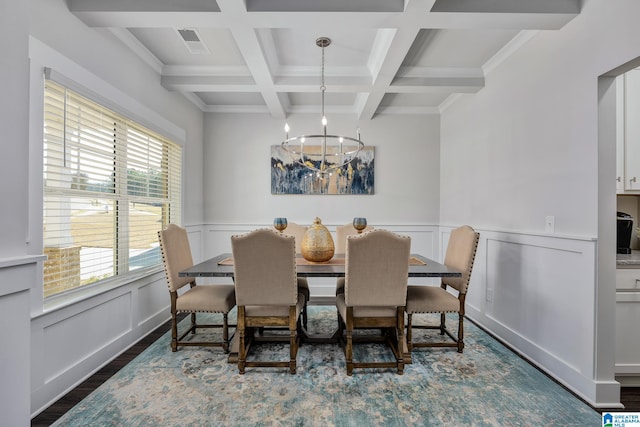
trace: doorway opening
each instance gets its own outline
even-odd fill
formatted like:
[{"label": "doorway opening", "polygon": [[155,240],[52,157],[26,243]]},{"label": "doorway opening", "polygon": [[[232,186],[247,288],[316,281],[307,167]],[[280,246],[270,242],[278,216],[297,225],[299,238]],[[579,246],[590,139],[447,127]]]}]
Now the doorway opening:
[{"label": "doorway opening", "polygon": [[[622,379],[617,363],[618,358],[616,340],[618,316],[617,312],[616,269],[617,234],[616,215],[618,208],[618,192],[625,189],[625,173],[619,172],[620,166],[624,167],[624,128],[624,119],[625,95],[622,75],[640,66],[640,58],[636,58],[598,77],[598,246],[596,300],[596,377]],[[638,191],[638,201],[624,200],[622,205],[631,206],[640,201],[640,191]],[[640,360],[639,358],[637,378],[640,382]],[[638,294],[638,313],[640,313],[640,294]],[[615,185],[620,178],[620,185]]]}]

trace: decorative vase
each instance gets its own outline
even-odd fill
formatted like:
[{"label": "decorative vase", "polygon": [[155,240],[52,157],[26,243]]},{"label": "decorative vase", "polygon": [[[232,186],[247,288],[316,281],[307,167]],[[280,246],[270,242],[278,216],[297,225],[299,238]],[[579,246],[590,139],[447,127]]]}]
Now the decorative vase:
[{"label": "decorative vase", "polygon": [[306,231],[302,239],[301,250],[302,256],[307,260],[313,262],[325,262],[329,260],[333,257],[335,249],[334,243],[330,232],[321,222],[320,218],[316,217],[313,223]]}]

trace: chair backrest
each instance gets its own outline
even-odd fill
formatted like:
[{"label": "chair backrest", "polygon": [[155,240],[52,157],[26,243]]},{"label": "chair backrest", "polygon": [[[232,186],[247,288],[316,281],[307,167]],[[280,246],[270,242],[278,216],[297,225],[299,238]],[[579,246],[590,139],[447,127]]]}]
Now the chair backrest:
[{"label": "chair backrest", "polygon": [[462,271],[462,277],[447,277],[442,279],[442,283],[452,287],[462,294],[467,292],[468,287],[473,267],[476,252],[479,240],[479,234],[471,227],[466,224],[453,230],[450,235],[444,262],[446,266]]},{"label": "chair backrest", "polygon": [[[349,223],[342,226],[336,226],[335,252],[335,253],[339,253],[344,254],[346,250],[346,237],[350,235],[355,235],[360,233],[354,228],[352,223]],[[362,232],[366,232],[375,228],[368,225]]]},{"label": "chair backrest", "polygon": [[281,234],[294,236],[295,240],[295,249],[296,253],[301,253],[301,246],[304,235],[308,227],[303,226],[293,222],[289,222],[286,229]]},{"label": "chair backrest", "polygon": [[295,238],[270,229],[258,229],[242,235],[235,235],[231,237],[231,242],[234,264],[234,279],[236,291],[236,302],[238,306],[257,305],[296,305],[298,296],[296,265]]},{"label": "chair backrest", "polygon": [[164,230],[158,231],[158,235],[165,273],[168,285],[170,291],[175,291],[190,283],[194,282],[194,277],[179,277],[179,272],[193,266],[193,261],[186,229],[174,224],[169,224]]},{"label": "chair backrest", "polygon": [[345,271],[345,302],[347,306],[404,306],[406,302],[411,240],[409,236],[402,236],[389,231],[379,229],[358,235],[351,235],[346,238]]}]

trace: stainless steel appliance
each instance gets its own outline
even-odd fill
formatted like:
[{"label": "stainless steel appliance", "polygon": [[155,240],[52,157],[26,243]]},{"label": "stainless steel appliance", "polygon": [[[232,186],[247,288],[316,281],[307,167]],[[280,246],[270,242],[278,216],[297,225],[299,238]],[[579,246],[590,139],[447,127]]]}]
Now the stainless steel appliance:
[{"label": "stainless steel appliance", "polygon": [[633,219],[630,215],[623,212],[617,212],[617,254],[630,254],[631,252],[630,246],[631,238],[633,227]]}]

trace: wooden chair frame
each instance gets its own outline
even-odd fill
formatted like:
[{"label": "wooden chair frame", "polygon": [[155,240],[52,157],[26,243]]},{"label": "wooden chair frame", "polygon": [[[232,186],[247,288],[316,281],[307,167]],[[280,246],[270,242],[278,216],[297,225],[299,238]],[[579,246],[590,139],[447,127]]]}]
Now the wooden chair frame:
[{"label": "wooden chair frame", "polygon": [[[190,313],[190,325],[188,329],[178,336],[178,322],[176,306],[178,296],[176,291],[170,291],[171,305],[171,348],[173,352],[177,352],[178,346],[192,346],[215,347],[221,347],[225,354],[229,352],[230,341],[233,335],[229,336],[229,327],[236,327],[236,325],[228,325],[228,313],[222,313],[223,317],[223,324],[201,324],[197,323],[197,313],[194,312]],[[223,337],[221,342],[209,341],[182,341],[189,333],[194,334],[198,328],[203,329],[218,328],[222,328]],[[195,287],[195,283],[191,283],[191,288]]]},{"label": "wooden chair frame", "polygon": [[[245,306],[238,306],[238,334],[239,344],[238,365],[239,373],[244,375],[246,367],[288,367],[290,374],[295,374],[297,369],[296,363],[298,348],[300,344],[301,330],[301,320],[299,315],[296,321],[296,306],[289,306],[289,316],[247,316]],[[275,342],[289,342],[290,352],[288,361],[268,361],[246,360],[253,342]],[[268,327],[286,327],[289,331],[289,337],[265,336],[255,337],[256,330],[263,330]]]},{"label": "wooden chair frame", "polygon": [[[347,368],[347,375],[352,376],[354,368],[396,368],[399,375],[403,374],[405,364],[401,347],[404,340],[404,318],[405,306],[396,308],[396,316],[392,317],[353,317],[353,307],[347,307],[347,316],[346,323],[338,312],[339,329],[338,332],[345,356]],[[391,349],[396,360],[395,362],[361,362],[353,360],[353,342],[385,342]],[[358,329],[381,329],[381,335],[377,337],[373,336],[366,336],[358,337],[354,335],[354,331]]]},{"label": "wooden chair frame", "polygon": [[[413,348],[424,347],[452,347],[457,348],[457,352],[462,353],[464,348],[464,327],[465,305],[466,293],[464,294],[459,294],[458,298],[460,302],[460,308],[458,312],[458,324],[457,333],[455,336],[452,331],[446,327],[446,312],[440,312],[440,325],[414,325],[412,321],[412,314],[407,313],[407,345],[410,352]],[[439,330],[441,335],[447,335],[453,342],[414,342],[412,329],[429,330]],[[440,287],[446,291],[446,285],[442,284]]]}]

